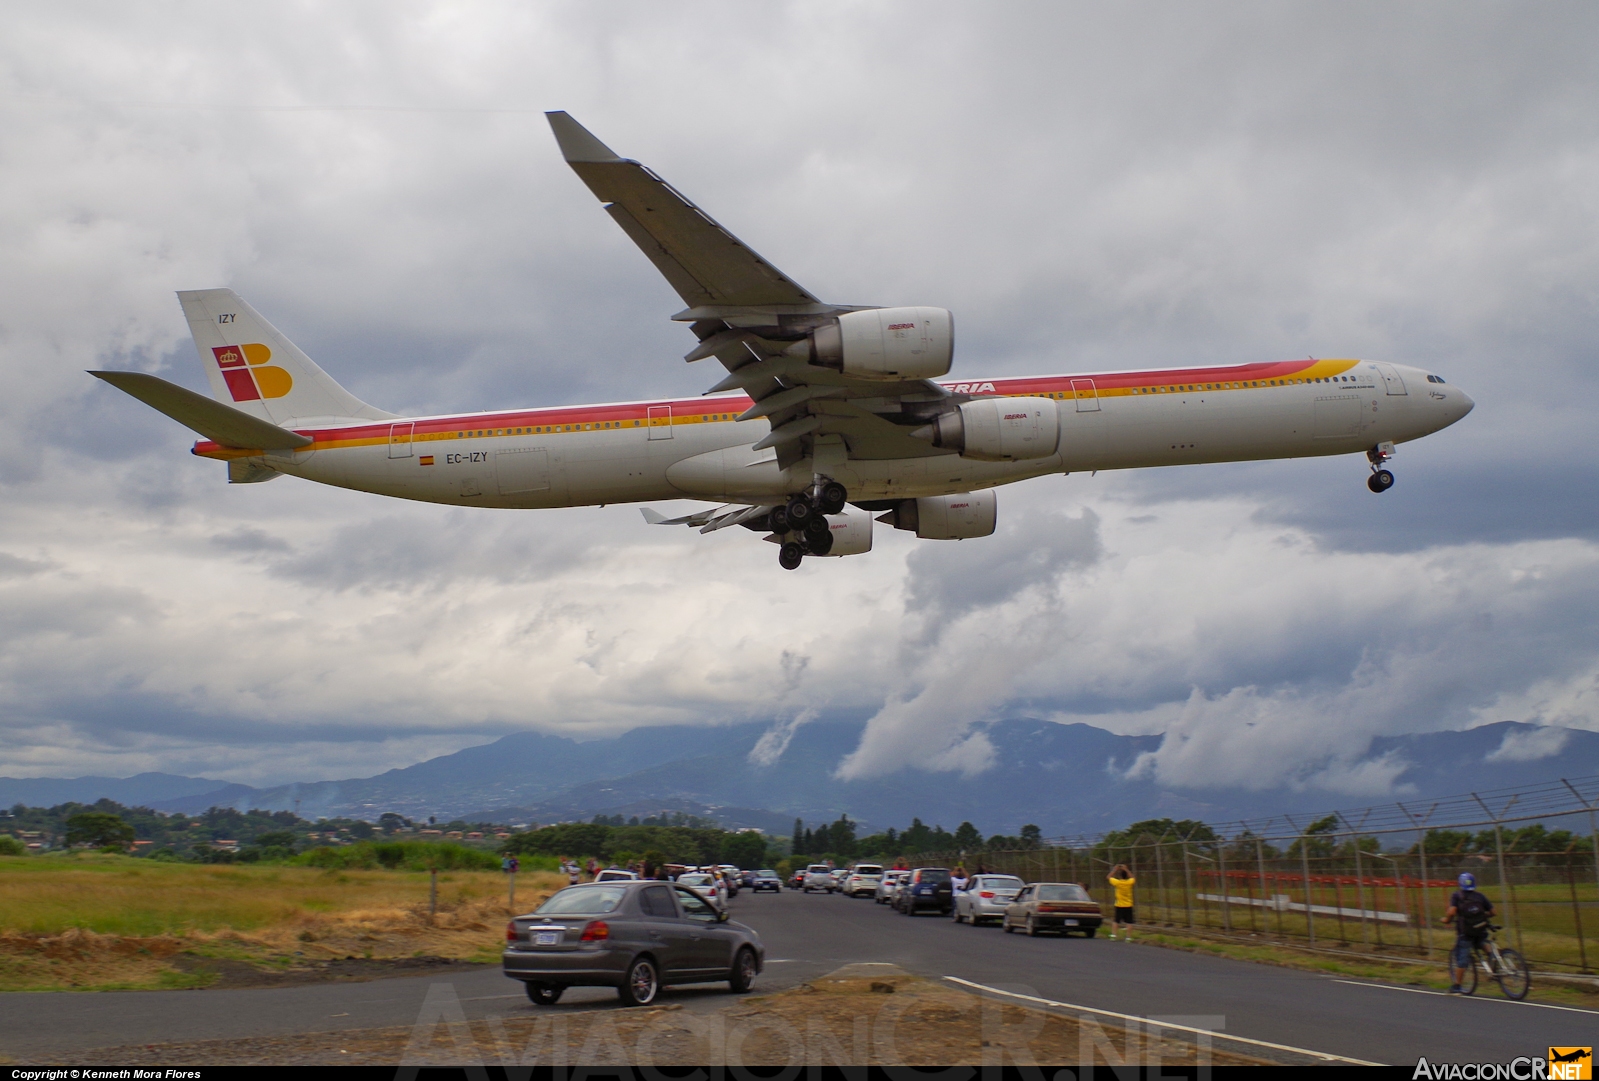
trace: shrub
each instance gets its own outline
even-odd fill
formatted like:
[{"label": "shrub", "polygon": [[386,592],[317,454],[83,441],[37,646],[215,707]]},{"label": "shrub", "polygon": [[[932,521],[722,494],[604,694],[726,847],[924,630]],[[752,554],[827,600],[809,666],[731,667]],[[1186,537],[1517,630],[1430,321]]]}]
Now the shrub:
[{"label": "shrub", "polygon": [[499,870],[500,858],[493,853],[449,842],[395,841],[363,842],[338,848],[324,846],[313,849],[296,858],[294,862],[309,866],[331,869],[373,869],[378,867],[416,871],[434,868],[441,870]]},{"label": "shrub", "polygon": [[17,838],[9,835],[0,835],[0,856],[21,856],[26,854],[27,850],[25,844]]}]

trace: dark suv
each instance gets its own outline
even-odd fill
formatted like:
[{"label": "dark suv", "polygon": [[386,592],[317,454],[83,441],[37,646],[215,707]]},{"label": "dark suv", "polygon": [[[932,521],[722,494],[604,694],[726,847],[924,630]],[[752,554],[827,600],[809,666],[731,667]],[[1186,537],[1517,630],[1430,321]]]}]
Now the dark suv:
[{"label": "dark suv", "polygon": [[930,909],[949,916],[953,909],[953,894],[951,882],[951,872],[945,868],[924,867],[913,870],[908,878],[895,893],[894,905],[903,914],[915,916],[919,911]]}]

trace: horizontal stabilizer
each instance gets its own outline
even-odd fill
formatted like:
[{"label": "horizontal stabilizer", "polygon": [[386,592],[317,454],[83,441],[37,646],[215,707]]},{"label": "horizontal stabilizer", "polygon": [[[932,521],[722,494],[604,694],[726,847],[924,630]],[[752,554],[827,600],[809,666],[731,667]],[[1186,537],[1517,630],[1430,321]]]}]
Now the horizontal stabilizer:
[{"label": "horizontal stabilizer", "polygon": [[311,438],[286,429],[200,394],[148,374],[123,371],[89,371],[91,375],[114,386],[207,438],[225,446],[241,449],[279,450],[302,447],[311,444]]}]

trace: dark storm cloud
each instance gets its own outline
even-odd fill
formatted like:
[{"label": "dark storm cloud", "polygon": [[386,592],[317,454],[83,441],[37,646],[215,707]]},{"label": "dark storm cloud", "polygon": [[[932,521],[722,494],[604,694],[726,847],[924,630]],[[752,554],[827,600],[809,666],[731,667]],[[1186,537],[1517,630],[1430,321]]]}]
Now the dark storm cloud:
[{"label": "dark storm cloud", "polygon": [[[0,48],[8,168],[1,170],[0,358],[8,383],[0,409],[0,602],[7,615],[0,665],[8,757],[39,773],[154,769],[178,760],[250,780],[353,773],[366,729],[374,770],[444,747],[427,741],[530,723],[575,731],[855,708],[877,716],[847,771],[983,768],[982,716],[1051,713],[1177,735],[1146,768],[1189,779],[1241,769],[1369,788],[1383,775],[1340,771],[1325,742],[1505,718],[1596,727],[1592,611],[1599,610],[1590,403],[1599,387],[1599,119],[1593,5],[1151,4],[939,8],[883,4],[522,6],[358,3],[310,11],[189,5],[154,14],[107,3],[17,9]],[[286,481],[227,488],[219,464],[189,457],[190,434],[82,373],[87,367],[141,368],[205,390],[172,290],[230,285],[363,399],[405,413],[696,394],[717,372],[680,362],[691,335],[666,319],[681,303],[559,159],[539,110],[565,107],[620,153],[646,162],[797,281],[839,303],[944,304],[960,324],[956,374],[1010,374],[1344,355],[1411,362],[1445,374],[1480,403],[1460,425],[1400,450],[1395,491],[1372,497],[1357,458],[1048,478],[1003,490],[996,537],[943,545],[880,533],[872,554],[780,575],[755,537],[646,528],[631,508],[477,516]],[[253,732],[293,732],[252,754]]]}]

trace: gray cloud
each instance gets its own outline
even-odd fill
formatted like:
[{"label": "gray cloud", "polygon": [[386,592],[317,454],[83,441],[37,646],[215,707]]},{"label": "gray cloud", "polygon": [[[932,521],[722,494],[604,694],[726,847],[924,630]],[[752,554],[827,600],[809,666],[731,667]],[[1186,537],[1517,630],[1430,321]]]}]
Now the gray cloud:
[{"label": "gray cloud", "polygon": [[[99,4],[16,9],[0,47],[0,95],[11,165],[0,175],[0,296],[0,500],[0,746],[17,773],[184,769],[260,781],[352,774],[525,727],[595,733],[642,723],[797,717],[814,708],[876,714],[846,772],[982,768],[988,752],[971,724],[987,716],[1049,716],[1174,735],[1142,768],[1191,785],[1249,774],[1375,791],[1392,765],[1355,766],[1370,735],[1513,719],[1596,727],[1594,446],[1589,436],[1599,275],[1599,141],[1592,5],[1455,5],[1445,25],[1430,11],[1379,4],[950,8],[932,20],[911,4],[539,8],[415,3],[317,9],[195,7],[164,15]],[[713,377],[679,362],[688,334],[665,319],[679,302],[559,160],[538,112],[567,107],[619,151],[646,161],[801,283],[844,303],[943,303],[960,321],[959,373],[1011,373],[1360,354],[1426,365],[1460,383],[1480,404],[1464,424],[1400,450],[1396,490],[1372,498],[1359,460],[1273,462],[1041,480],[1003,490],[996,537],[946,545],[881,534],[873,554],[780,574],[751,537],[648,529],[630,508],[480,515],[285,482],[228,488],[218,465],[188,456],[189,434],[81,373],[101,364],[150,370],[204,390],[173,289],[232,285],[359,395],[390,409],[432,411],[698,393]]]}]

